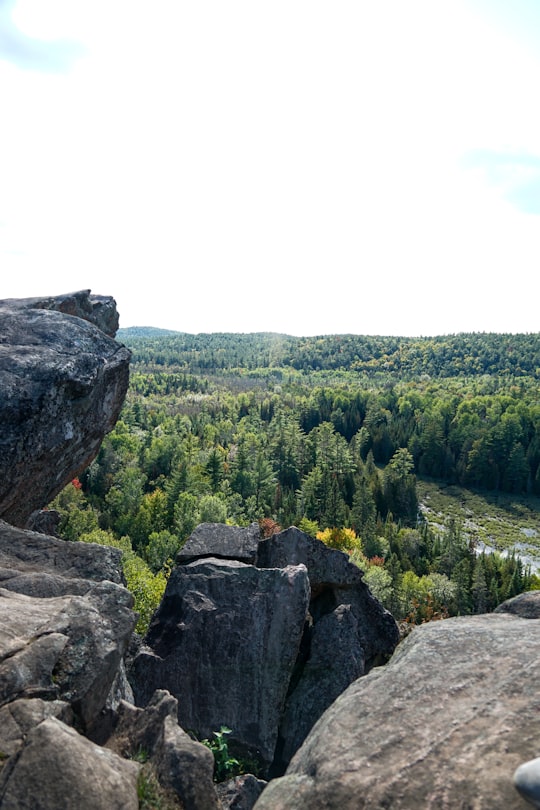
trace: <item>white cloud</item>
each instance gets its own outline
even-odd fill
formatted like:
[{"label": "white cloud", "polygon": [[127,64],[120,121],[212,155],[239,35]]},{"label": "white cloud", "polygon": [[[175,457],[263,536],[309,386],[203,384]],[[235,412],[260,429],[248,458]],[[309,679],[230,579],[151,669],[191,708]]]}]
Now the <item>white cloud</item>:
[{"label": "white cloud", "polygon": [[539,142],[540,118],[534,100],[540,78],[540,61],[481,17],[471,15],[468,2],[320,2],[155,2],[49,2],[19,0],[16,22],[29,35],[51,41],[58,37],[83,39],[87,53],[63,76],[26,72],[0,61],[0,98],[7,123],[1,135],[0,247],[5,295],[30,295],[86,287],[116,296],[124,325],[146,322],[189,331],[247,331],[269,329],[304,334],[341,331],[426,334],[460,330],[537,331],[537,317],[523,288],[538,271],[537,219],[518,210],[484,176],[462,166],[462,154],[473,149],[526,151],[533,156]]}]

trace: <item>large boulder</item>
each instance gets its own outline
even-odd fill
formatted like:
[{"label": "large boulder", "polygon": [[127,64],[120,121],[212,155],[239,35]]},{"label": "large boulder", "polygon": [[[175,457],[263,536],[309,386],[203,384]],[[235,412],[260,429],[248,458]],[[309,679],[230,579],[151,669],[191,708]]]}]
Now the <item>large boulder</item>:
[{"label": "large boulder", "polygon": [[231,739],[255,754],[268,766],[273,760],[280,718],[300,645],[309,599],[309,584],[305,566],[292,566],[282,569],[260,569],[238,561],[209,558],[176,567],[170,576],[162,602],[152,622],[145,640],[146,644],[136,657],[132,672],[136,703],[144,706],[157,688],[168,689],[179,701],[179,721],[182,727],[193,730],[201,737],[209,737],[223,725],[232,729]]},{"label": "large boulder", "polygon": [[[53,298],[0,301],[0,513],[0,643],[0,807],[33,810],[139,808],[138,794],[146,786],[140,766],[94,744],[98,737],[106,738],[120,703],[132,694],[125,672],[124,658],[136,623],[132,596],[123,585],[120,550],[90,544],[66,542],[47,533],[56,531],[59,516],[43,509],[51,498],[93,459],[106,432],[114,426],[128,385],[129,350],[112,340],[119,322],[114,299],[81,292]],[[39,531],[24,530],[25,524]]]},{"label": "large boulder", "polygon": [[[121,561],[122,552],[116,548],[80,542],[67,542],[57,538],[13,527],[0,519],[0,578],[8,582],[12,577],[24,575],[64,580],[67,588],[73,580],[85,580],[89,588],[92,583],[108,580],[117,584],[122,584]],[[47,596],[52,594],[44,592],[35,595]],[[1,587],[10,587],[7,583]]]},{"label": "large boulder", "polygon": [[223,810],[252,810],[257,800],[264,789],[267,783],[251,774],[244,774],[221,783],[217,785],[217,791]]},{"label": "large boulder", "polygon": [[138,785],[140,765],[121,758],[112,752],[97,746],[54,717],[49,717],[30,730],[20,751],[9,760],[0,774],[0,805],[3,810],[139,810]]},{"label": "large boulder", "polygon": [[53,310],[65,314],[80,318],[94,324],[107,335],[114,338],[119,326],[119,315],[116,308],[116,303],[112,297],[108,296],[92,295],[90,289],[55,296],[37,297],[21,299],[5,299],[0,303],[14,310],[35,309]]},{"label": "large boulder", "polygon": [[372,667],[386,661],[398,643],[399,633],[395,620],[373,596],[362,580],[363,573],[343,552],[329,548],[322,542],[293,527],[260,541],[256,565],[263,567],[279,567],[303,563],[307,568],[311,591],[309,610],[294,678],[289,686],[289,694],[279,729],[279,740],[270,774],[280,776],[318,718],[355,679],[369,672]]},{"label": "large boulder", "polygon": [[107,747],[126,757],[144,759],[150,766],[157,777],[161,786],[173,793],[182,802],[182,806],[191,810],[218,810],[219,805],[213,781],[214,758],[209,748],[193,740],[180,727],[177,721],[178,701],[165,690],[157,690],[145,708],[138,708],[124,701],[118,706],[114,731],[107,743]]},{"label": "large boulder", "polygon": [[68,725],[73,725],[74,719],[73,712],[69,703],[59,700],[44,700],[40,698],[24,698],[11,701],[0,708],[0,749],[4,759],[18,753],[31,730],[49,717],[55,717]]},{"label": "large boulder", "polygon": [[540,668],[539,620],[519,618],[508,612],[434,622],[416,628],[402,643],[388,664],[355,681],[324,714],[294,757],[284,777],[271,781],[256,804],[256,810],[303,810],[307,807],[346,810],[391,807],[395,810],[425,809],[525,810],[526,805],[514,787],[513,773],[520,764],[534,758],[540,750],[540,725],[538,721],[538,672]]},{"label": "large boulder", "polygon": [[178,556],[161,605],[153,619],[143,647],[136,656],[130,675],[137,704],[145,705],[157,687],[167,689],[178,698],[180,724],[207,738],[224,725],[232,729],[230,744],[237,755],[257,756],[266,776],[281,774],[317,719],[350,683],[390,656],[399,640],[398,628],[392,616],[375,600],[362,580],[362,573],[344,553],[332,549],[294,527],[264,540],[256,524],[244,528],[202,523],[194,532]]},{"label": "large boulder", "polygon": [[256,563],[260,534],[260,527],[256,522],[247,527],[230,526],[226,524],[206,523],[200,524],[194,531],[177,555],[176,562],[182,564],[206,557],[233,559],[250,564]]},{"label": "large boulder", "polygon": [[[68,304],[63,299],[0,301],[0,422],[2,429],[0,440],[0,518],[23,528],[33,512],[45,506],[68,482],[82,471],[96,456],[104,435],[114,427],[128,386],[130,351],[106,334],[94,323],[82,318],[85,314],[111,331],[113,314],[116,310],[113,299],[102,298],[96,305],[87,293],[79,294]],[[86,300],[89,313],[84,312]],[[76,314],[64,314],[71,310]]]},{"label": "large boulder", "polygon": [[0,705],[25,697],[36,697],[65,700],[71,704],[83,727],[92,727],[105,704],[116,677],[136,622],[136,615],[132,610],[133,598],[126,589],[110,582],[95,583],[85,596],[72,595],[49,598],[34,598],[0,588]]}]

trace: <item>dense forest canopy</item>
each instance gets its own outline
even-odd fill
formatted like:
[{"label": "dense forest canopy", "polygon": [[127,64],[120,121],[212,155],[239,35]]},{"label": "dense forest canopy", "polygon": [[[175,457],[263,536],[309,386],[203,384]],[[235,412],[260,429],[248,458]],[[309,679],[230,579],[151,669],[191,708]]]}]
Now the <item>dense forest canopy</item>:
[{"label": "dense forest canopy", "polygon": [[121,418],[88,470],[56,500],[62,514],[64,536],[122,545],[133,581],[161,589],[175,553],[199,522],[231,522],[241,526],[258,519],[269,531],[294,524],[347,552],[364,570],[369,586],[398,617],[419,621],[435,616],[491,609],[503,599],[539,582],[516,557],[480,554],[473,538],[454,522],[437,532],[423,522],[415,485],[418,475],[465,487],[533,496],[540,496],[540,335],[473,334],[430,338],[365,337],[348,335],[301,338],[266,333],[190,335],[138,328],[119,331],[118,338],[133,350],[130,387]]},{"label": "dense forest canopy", "polygon": [[196,371],[275,369],[293,369],[304,372],[342,370],[360,374],[378,372],[395,374],[404,379],[424,374],[436,377],[447,377],[492,374],[511,376],[530,376],[538,380],[540,373],[540,333],[518,334],[474,333],[421,338],[348,335],[334,335],[302,338],[270,333],[236,334],[231,333],[187,334],[135,327],[119,330],[118,338],[134,350],[136,363]]}]

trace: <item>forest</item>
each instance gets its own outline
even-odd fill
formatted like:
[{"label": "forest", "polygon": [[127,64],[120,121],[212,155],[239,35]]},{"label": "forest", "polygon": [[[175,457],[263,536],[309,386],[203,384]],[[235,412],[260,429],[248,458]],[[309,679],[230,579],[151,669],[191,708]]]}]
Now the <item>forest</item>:
[{"label": "forest", "polygon": [[267,534],[294,525],[345,552],[365,571],[365,582],[395,617],[410,624],[451,615],[490,611],[508,597],[540,585],[538,577],[515,555],[488,554],[454,517],[436,529],[423,520],[416,485],[419,477],[476,490],[535,498],[540,495],[540,335],[465,334],[431,338],[407,338],[343,335],[299,338],[266,333],[192,335],[148,328],[121,329],[117,338],[132,350],[130,386],[121,417],[91,466],[59,495],[52,505],[60,512],[62,537],[117,545],[124,550],[124,571],[141,613],[142,630],[162,592],[176,553],[199,522],[228,522],[241,526],[257,520]]}]

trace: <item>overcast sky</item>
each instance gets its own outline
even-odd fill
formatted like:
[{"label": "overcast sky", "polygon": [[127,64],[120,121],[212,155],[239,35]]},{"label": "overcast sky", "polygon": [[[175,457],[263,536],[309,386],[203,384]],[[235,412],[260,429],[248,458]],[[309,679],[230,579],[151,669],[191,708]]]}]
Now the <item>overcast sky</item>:
[{"label": "overcast sky", "polygon": [[272,331],[300,335],[336,333],[434,335],[465,331],[540,332],[540,0],[213,0],[0,0],[0,298],[48,295],[86,288],[116,297],[122,326],[153,325],[189,332]]}]

